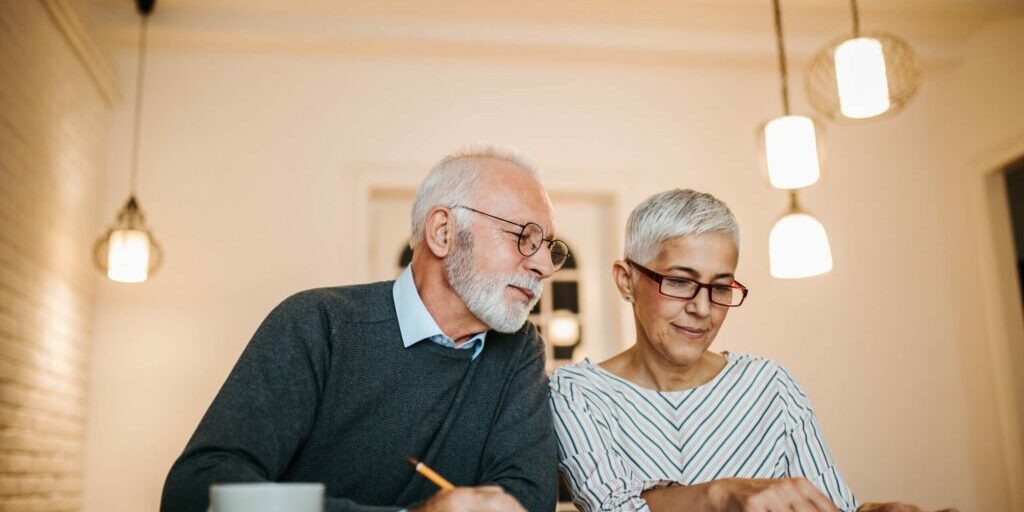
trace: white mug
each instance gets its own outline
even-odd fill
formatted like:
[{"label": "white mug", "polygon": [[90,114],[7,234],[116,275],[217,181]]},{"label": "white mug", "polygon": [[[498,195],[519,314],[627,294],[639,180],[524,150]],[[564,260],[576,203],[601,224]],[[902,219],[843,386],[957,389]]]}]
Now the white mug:
[{"label": "white mug", "polygon": [[210,505],[209,512],[324,512],[324,485],[320,483],[228,483],[210,485]]}]

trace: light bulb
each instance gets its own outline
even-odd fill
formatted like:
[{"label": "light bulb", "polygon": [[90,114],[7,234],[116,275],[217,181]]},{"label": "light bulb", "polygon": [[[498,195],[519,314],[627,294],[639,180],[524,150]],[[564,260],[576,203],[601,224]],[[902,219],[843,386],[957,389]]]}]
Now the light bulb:
[{"label": "light bulb", "polygon": [[815,124],[811,117],[791,115],[772,119],[763,126],[764,155],[770,183],[773,187],[781,189],[796,189],[808,186],[817,182],[820,176],[820,162]]},{"label": "light bulb", "polygon": [[790,213],[779,220],[771,230],[769,240],[770,273],[774,277],[784,279],[811,277],[829,272],[833,264],[827,233],[823,225],[814,217],[805,213]]},{"label": "light bulb", "polygon": [[567,312],[556,312],[548,323],[547,333],[547,337],[554,346],[572,346],[578,341],[580,333],[578,318],[574,314]]},{"label": "light bulb", "polygon": [[857,119],[870,118],[886,112],[890,107],[889,90],[882,44],[877,39],[862,37],[846,40],[836,48],[834,56],[837,86],[841,113],[847,117]]},{"label": "light bulb", "polygon": [[109,245],[107,265],[107,274],[110,279],[118,282],[133,283],[143,282],[148,278],[150,241],[147,232],[129,229],[112,230],[109,240]]}]

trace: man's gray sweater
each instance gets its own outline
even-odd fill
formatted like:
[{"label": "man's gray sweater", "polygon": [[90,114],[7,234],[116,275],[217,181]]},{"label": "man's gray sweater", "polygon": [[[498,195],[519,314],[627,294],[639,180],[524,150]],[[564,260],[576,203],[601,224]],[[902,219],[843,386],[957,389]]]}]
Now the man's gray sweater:
[{"label": "man's gray sweater", "polygon": [[322,482],[326,487],[328,512],[392,511],[427,500],[438,489],[406,464],[406,457],[417,457],[458,486],[499,484],[531,512],[550,512],[555,508],[557,454],[547,396],[543,345],[530,322],[513,335],[489,332],[483,352],[473,361],[470,352],[423,342],[404,348],[392,298],[393,281],[363,285],[317,289],[296,294],[275,308],[257,330],[168,476],[163,491],[161,512],[207,512],[209,484],[220,482],[269,481]]}]

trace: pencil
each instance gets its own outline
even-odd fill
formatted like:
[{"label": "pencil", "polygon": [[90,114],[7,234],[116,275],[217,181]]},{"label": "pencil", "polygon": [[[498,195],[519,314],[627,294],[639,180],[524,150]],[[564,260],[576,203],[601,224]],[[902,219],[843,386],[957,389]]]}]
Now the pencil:
[{"label": "pencil", "polygon": [[438,486],[440,489],[445,490],[453,489],[456,487],[425,464],[412,457],[406,459],[409,464],[420,474]]}]

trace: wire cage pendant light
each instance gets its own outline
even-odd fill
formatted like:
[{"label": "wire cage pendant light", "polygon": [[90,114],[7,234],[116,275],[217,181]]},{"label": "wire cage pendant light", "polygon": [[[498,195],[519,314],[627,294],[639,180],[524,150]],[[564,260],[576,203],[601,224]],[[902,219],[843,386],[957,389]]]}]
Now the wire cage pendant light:
[{"label": "wire cage pendant light", "polygon": [[148,18],[154,7],[156,0],[137,0],[137,7],[141,17],[136,80],[131,168],[129,180],[129,198],[117,215],[115,223],[95,242],[93,249],[93,259],[96,266],[110,279],[118,282],[133,283],[144,282],[159,268],[163,260],[163,250],[145,223],[145,218],[137,199],[137,185],[140,132],[148,23]]},{"label": "wire cage pendant light", "polygon": [[830,120],[852,123],[892,116],[904,109],[915,98],[921,79],[921,70],[914,51],[906,41],[885,31],[861,31],[857,0],[850,0],[852,19],[852,33],[836,38],[816,53],[812,58],[805,74],[804,82],[809,101],[815,110]]},{"label": "wire cage pendant light", "polygon": [[773,9],[783,116],[770,119],[761,125],[759,131],[759,143],[762,166],[767,173],[770,184],[776,188],[787,190],[798,189],[812,185],[820,179],[822,156],[824,152],[824,132],[821,125],[809,116],[791,114],[788,81],[788,73],[779,0],[773,0]]}]

